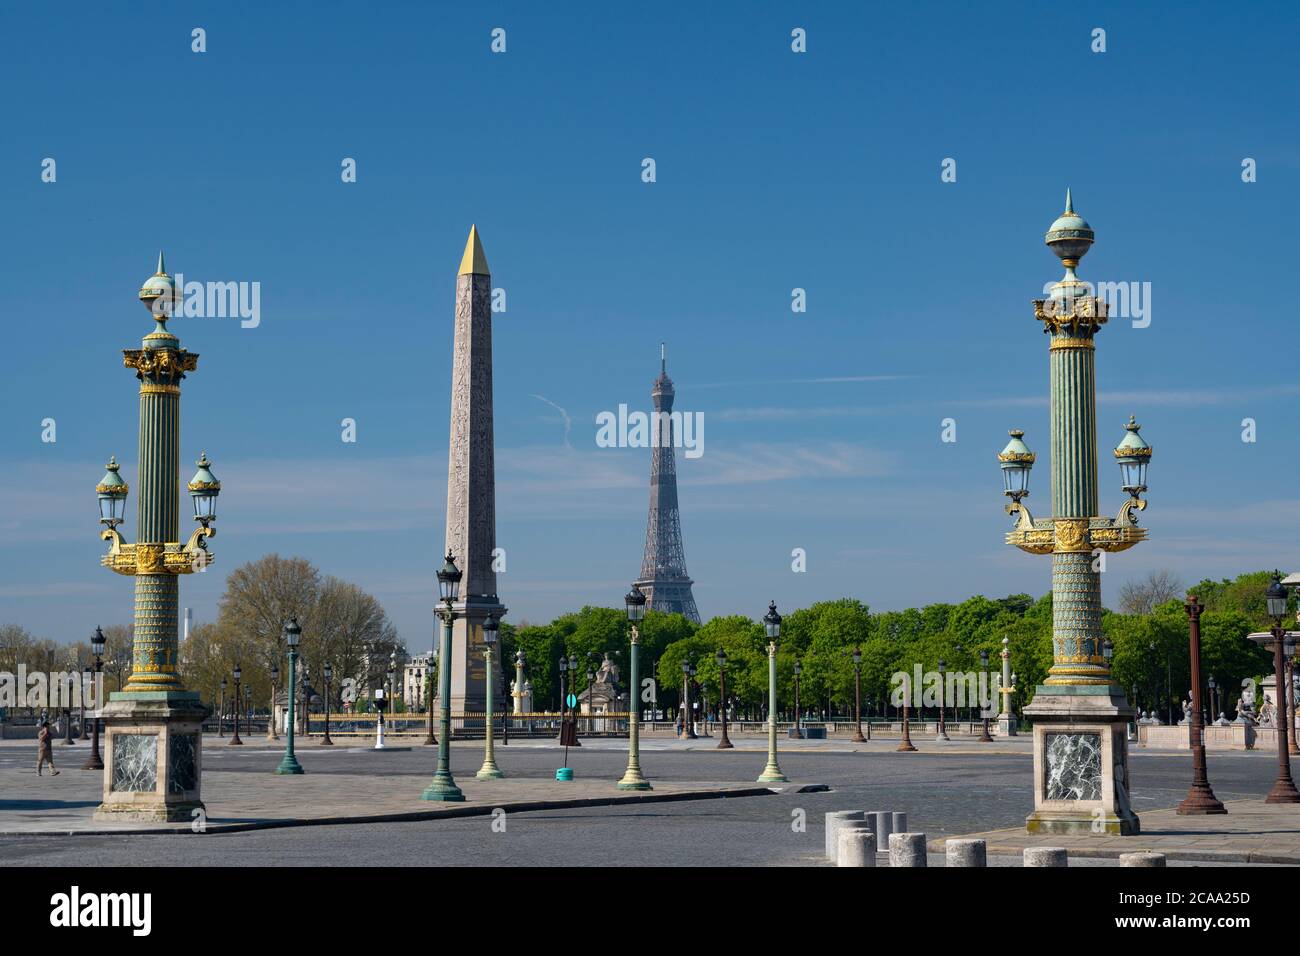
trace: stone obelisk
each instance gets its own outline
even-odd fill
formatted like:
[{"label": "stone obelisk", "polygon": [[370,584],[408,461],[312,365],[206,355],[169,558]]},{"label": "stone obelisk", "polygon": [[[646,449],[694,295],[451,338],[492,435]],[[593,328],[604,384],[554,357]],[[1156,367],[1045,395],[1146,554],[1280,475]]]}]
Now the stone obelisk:
[{"label": "stone obelisk", "polygon": [[455,605],[450,663],[452,714],[482,710],[485,704],[485,673],[481,625],[490,613],[499,619],[507,612],[497,598],[496,577],[495,500],[491,316],[491,276],[476,226],[472,225],[457,276],[455,304],[455,326],[452,376],[448,491],[446,517],[446,544],[462,574],[459,600]]}]

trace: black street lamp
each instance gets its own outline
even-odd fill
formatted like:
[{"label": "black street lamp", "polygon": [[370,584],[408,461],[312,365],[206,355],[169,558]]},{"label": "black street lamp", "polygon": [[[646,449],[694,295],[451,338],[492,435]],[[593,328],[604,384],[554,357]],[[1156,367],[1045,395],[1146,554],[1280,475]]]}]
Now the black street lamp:
[{"label": "black street lamp", "polygon": [[694,729],[693,715],[690,695],[692,666],[690,662],[684,661],[682,665],[683,675],[683,688],[682,707],[683,719],[681,739],[698,739]]},{"label": "black street lamp", "polygon": [[802,667],[800,660],[796,659],[793,666],[794,682],[794,726],[790,735],[792,739],[805,739],[801,727],[800,682]]},{"label": "black street lamp", "polygon": [[331,663],[325,662],[323,666],[323,673],[325,688],[325,703],[324,708],[325,712],[324,735],[320,745],[334,745],[329,733],[329,717],[331,697],[331,684],[333,671]]},{"label": "black street lamp", "polygon": [[867,738],[863,736],[861,716],[861,667],[862,655],[860,647],[855,647],[852,653],[852,659],[854,668],[855,680],[854,714],[855,720],[855,733],[851,742],[866,742]]},{"label": "black street lamp", "polygon": [[225,696],[228,685],[227,678],[223,676],[220,682],[220,695],[218,711],[218,737],[224,737]]},{"label": "black street lamp", "polygon": [[946,693],[946,660],[941,657],[938,661],[938,671],[940,679],[939,717],[937,739],[950,741],[946,731],[945,713]]},{"label": "black street lamp", "polygon": [[240,711],[242,703],[241,684],[242,671],[240,665],[236,663],[233,670],[235,687],[233,708],[234,714],[234,733],[228,745],[242,745],[243,742],[239,735],[239,723]]},{"label": "black street lamp", "polygon": [[1176,810],[1179,815],[1223,814],[1228,812],[1214,794],[1208,780],[1204,739],[1200,673],[1201,655],[1199,620],[1204,609],[1195,595],[1190,595],[1184,605],[1189,619],[1189,645],[1192,692],[1190,727],[1193,764],[1193,781],[1188,795]]},{"label": "black street lamp", "polygon": [[[981,736],[978,738],[979,742],[994,742],[989,730],[989,723],[988,708],[984,706],[984,701],[980,700],[980,706],[982,713],[982,727]],[[989,652],[985,649],[980,649],[979,656],[984,679],[984,684],[987,688],[987,681],[989,657]]]},{"label": "black street lamp", "polygon": [[719,675],[719,714],[721,722],[721,732],[719,744],[716,749],[733,749],[733,745],[729,739],[727,725],[727,702],[725,678],[727,659],[725,651],[720,647],[715,654],[715,661],[718,667]]},{"label": "black street lamp", "polygon": [[1286,699],[1290,695],[1284,692],[1285,658],[1289,643],[1283,622],[1287,611],[1287,591],[1281,583],[1280,574],[1275,574],[1266,591],[1267,612],[1274,625],[1270,633],[1272,638],[1271,644],[1274,654],[1276,713],[1275,721],[1278,751],[1278,770],[1275,782],[1265,801],[1267,803],[1300,803],[1300,793],[1296,789],[1291,775],[1288,744],[1288,707]]},{"label": "black street lamp", "polygon": [[272,662],[270,669],[271,691],[269,710],[268,729],[267,738],[271,740],[278,740],[278,733],[276,729],[274,717],[274,711],[276,703],[276,691],[278,684],[280,673],[278,663]]},{"label": "black street lamp", "polygon": [[[101,697],[99,680],[102,669],[102,656],[105,648],[106,640],[101,629],[97,626],[95,633],[91,640],[91,644],[95,659],[92,680],[96,689],[96,711],[101,710],[103,703]],[[100,720],[99,716],[92,716],[91,720],[93,725],[92,738],[92,751],[83,769],[92,770],[103,770],[104,766],[99,747]]]}]

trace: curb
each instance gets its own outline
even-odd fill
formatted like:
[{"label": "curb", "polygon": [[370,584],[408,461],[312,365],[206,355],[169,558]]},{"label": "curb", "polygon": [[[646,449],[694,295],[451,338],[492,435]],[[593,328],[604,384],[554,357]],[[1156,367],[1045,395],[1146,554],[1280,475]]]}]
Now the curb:
[{"label": "curb", "polygon": [[[202,831],[194,831],[189,823],[134,828],[69,830],[63,829],[33,830],[0,830],[0,839],[25,836],[80,836],[190,834],[232,833],[284,828],[394,822],[407,822],[492,815],[498,809],[508,812],[522,812],[631,804],[693,801],[717,798],[734,798],[775,795],[792,788],[746,787],[712,791],[686,791],[674,793],[630,793],[625,796],[594,797],[556,800],[540,800],[448,806],[444,809],[409,811],[365,816],[353,815],[303,819],[254,820],[224,823],[208,823]],[[797,788],[790,792],[818,792]]]}]

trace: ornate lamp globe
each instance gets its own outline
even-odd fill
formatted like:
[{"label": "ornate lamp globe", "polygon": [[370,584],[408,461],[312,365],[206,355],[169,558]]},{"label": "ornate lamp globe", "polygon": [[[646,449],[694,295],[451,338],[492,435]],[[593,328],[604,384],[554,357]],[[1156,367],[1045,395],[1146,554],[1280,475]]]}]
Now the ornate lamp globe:
[{"label": "ornate lamp globe", "polygon": [[1094,241],[1095,235],[1089,224],[1073,210],[1071,192],[1067,189],[1065,212],[1053,222],[1045,236],[1045,242],[1061,260],[1066,269],[1064,278],[1054,285],[1050,293],[1050,298],[1057,302],[1081,297],[1090,294],[1090,288],[1076,277],[1075,269]]},{"label": "ornate lamp globe", "polygon": [[643,592],[634,584],[629,592],[625,597],[625,603],[627,618],[631,623],[637,623],[644,618],[646,607],[646,598]]},{"label": "ornate lamp globe", "polygon": [[852,659],[855,667],[861,664],[862,654],[860,647],[855,647],[852,653]]},{"label": "ornate lamp globe", "polygon": [[163,254],[160,250],[156,274],[146,280],[139,291],[139,298],[155,317],[161,328],[174,311],[179,299],[174,279],[166,272]]},{"label": "ornate lamp globe", "polygon": [[498,620],[495,616],[490,614],[485,620],[482,626],[483,636],[484,643],[490,646],[497,642],[499,633],[499,624]]},{"label": "ornate lamp globe", "polygon": [[946,673],[946,663],[945,659],[941,657],[938,661],[938,673],[942,675]]},{"label": "ornate lamp globe", "polygon": [[1037,456],[1031,451],[1023,440],[1024,430],[1013,429],[1009,432],[1010,440],[998,456],[1004,479],[1004,494],[1017,503],[1028,495],[1029,475]]},{"label": "ornate lamp globe", "polygon": [[775,602],[771,601],[769,605],[768,613],[764,616],[763,621],[767,637],[774,642],[779,637],[782,618],[777,612]]},{"label": "ornate lamp globe", "polygon": [[96,487],[101,515],[100,522],[113,529],[124,520],[124,509],[129,490],[128,485],[119,475],[119,465],[115,462],[115,457],[111,457],[107,465],[105,474]]},{"label": "ornate lamp globe", "polygon": [[727,656],[723,649],[719,648],[715,655],[715,661],[720,671],[726,666]]},{"label": "ornate lamp globe", "polygon": [[296,617],[288,619],[284,626],[283,631],[287,646],[292,649],[297,649],[301,638],[301,628],[298,623]]},{"label": "ornate lamp globe", "polygon": [[445,602],[455,602],[459,594],[459,587],[462,576],[462,572],[456,567],[452,553],[449,549],[446,556],[444,565],[436,574],[438,582],[440,598]]},{"label": "ornate lamp globe", "polygon": [[94,634],[91,640],[92,650],[96,657],[101,657],[105,651],[106,639],[101,628],[97,626]]},{"label": "ornate lamp globe", "polygon": [[1130,416],[1125,435],[1114,451],[1115,458],[1121,469],[1124,483],[1123,489],[1135,497],[1139,497],[1141,492],[1146,491],[1146,473],[1152,452],[1151,447],[1139,434],[1140,425]]},{"label": "ornate lamp globe", "polygon": [[800,661],[796,659],[793,666],[793,672],[796,676],[802,674],[802,666]]},{"label": "ornate lamp globe", "polygon": [[1283,619],[1286,615],[1287,605],[1287,589],[1282,585],[1280,573],[1275,572],[1272,579],[1265,592],[1267,611],[1268,615],[1274,620],[1275,626],[1280,627]]},{"label": "ornate lamp globe", "polygon": [[187,487],[193,502],[195,520],[199,521],[205,527],[216,518],[215,503],[221,489],[221,484],[210,470],[211,462],[206,458],[206,454],[201,452],[201,457],[196,461],[197,470]]},{"label": "ornate lamp globe", "polygon": [[240,665],[236,663],[233,669],[233,676],[235,681],[239,683],[242,679],[242,669]]}]

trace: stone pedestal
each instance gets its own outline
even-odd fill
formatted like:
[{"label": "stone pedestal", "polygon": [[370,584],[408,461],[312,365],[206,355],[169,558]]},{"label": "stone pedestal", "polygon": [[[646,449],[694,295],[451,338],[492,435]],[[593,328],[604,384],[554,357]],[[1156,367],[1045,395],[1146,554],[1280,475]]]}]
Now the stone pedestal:
[{"label": "stone pedestal", "polygon": [[1140,823],[1130,804],[1127,752],[1127,724],[1134,714],[1120,688],[1106,685],[1041,685],[1025,714],[1033,718],[1035,808],[1025,823],[1030,833],[1130,835],[1140,833]]},{"label": "stone pedestal", "polygon": [[105,723],[104,750],[104,800],[93,816],[99,821],[162,822],[190,822],[205,809],[200,797],[202,737],[201,724],[209,712],[195,693],[181,692],[113,693],[101,712]]},{"label": "stone pedestal", "polygon": [[1018,736],[1017,722],[1016,718],[1012,715],[1004,713],[998,716],[996,724],[996,734],[999,736]]}]

